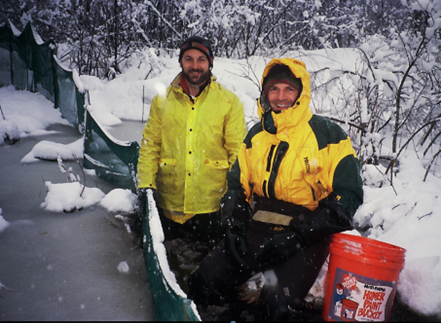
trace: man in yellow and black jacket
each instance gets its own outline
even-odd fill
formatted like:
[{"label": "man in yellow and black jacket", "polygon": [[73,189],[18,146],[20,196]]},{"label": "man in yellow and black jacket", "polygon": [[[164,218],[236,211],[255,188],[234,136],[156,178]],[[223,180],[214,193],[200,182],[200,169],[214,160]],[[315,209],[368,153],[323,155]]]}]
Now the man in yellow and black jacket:
[{"label": "man in yellow and black jacket", "polygon": [[200,304],[214,304],[227,301],[235,301],[237,287],[260,271],[267,280],[259,297],[252,298],[258,315],[264,319],[273,320],[288,319],[295,309],[300,309],[305,297],[315,281],[328,253],[328,249],[332,234],[353,228],[352,217],[363,201],[363,193],[359,162],[348,136],[341,127],[325,118],[313,114],[310,109],[310,77],[303,62],[294,58],[272,59],[265,69],[262,80],[262,92],[258,102],[258,111],[261,121],[249,131],[239,151],[238,157],[228,175],[228,190],[222,200],[222,211],[226,228],[225,239],[205,258],[190,279],[190,297]]}]

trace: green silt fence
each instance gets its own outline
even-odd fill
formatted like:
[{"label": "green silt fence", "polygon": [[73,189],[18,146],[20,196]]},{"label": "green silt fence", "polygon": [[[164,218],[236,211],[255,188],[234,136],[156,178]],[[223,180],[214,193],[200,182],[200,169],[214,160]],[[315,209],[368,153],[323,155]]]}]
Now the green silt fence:
[{"label": "green silt fence", "polygon": [[57,47],[54,40],[43,41],[29,22],[21,33],[9,21],[0,25],[0,86],[7,86],[12,85],[18,90],[25,90],[39,93],[49,100],[54,103],[54,108],[59,108],[63,118],[67,120],[73,125],[77,127],[84,123],[84,94],[79,91],[73,79],[72,72],[61,65],[56,58]]},{"label": "green silt fence", "polygon": [[[184,293],[176,282],[168,281],[175,276],[171,272],[167,261],[165,248],[159,236],[162,231],[158,212],[152,194],[148,194],[148,204],[146,208],[146,219],[143,223],[143,244],[144,258],[148,276],[148,280],[153,299],[155,316],[157,321],[200,321],[196,307],[190,299],[186,298]],[[162,257],[163,262],[162,266],[159,257]],[[176,286],[173,289],[172,285]]]},{"label": "green silt fence", "polygon": [[83,167],[90,169],[94,169],[100,177],[113,184],[121,188],[130,189],[136,193],[136,170],[138,158],[139,145],[136,141],[132,142],[127,142],[125,145],[121,142],[117,143],[111,136],[102,129],[89,111],[86,114],[84,149]]},{"label": "green silt fence", "polygon": [[13,85],[17,90],[25,90],[39,93],[55,104],[54,108],[59,108],[63,118],[67,120],[78,129],[80,133],[85,135],[83,167],[90,169],[94,169],[98,175],[118,187],[136,190],[135,181],[139,146],[137,142],[123,143],[117,141],[101,129],[91,115],[87,113],[88,120],[86,124],[86,109],[89,104],[88,93],[81,93],[74,80],[73,71],[65,68],[56,56],[56,43],[52,40],[43,42],[29,22],[23,31],[19,32],[13,24],[9,21],[0,25],[0,87]]}]

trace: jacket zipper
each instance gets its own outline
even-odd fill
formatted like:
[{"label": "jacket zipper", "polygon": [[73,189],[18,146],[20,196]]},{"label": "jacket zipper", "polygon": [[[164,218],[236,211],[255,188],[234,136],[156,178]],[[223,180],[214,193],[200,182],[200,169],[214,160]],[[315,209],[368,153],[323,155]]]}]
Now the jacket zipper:
[{"label": "jacket zipper", "polygon": [[[274,187],[280,165],[289,147],[289,143],[283,141],[278,144],[276,151],[276,146],[272,144],[268,157],[266,171],[270,172],[269,181],[264,180],[262,190],[265,197],[270,198],[276,198],[275,193]],[[275,149],[275,153],[274,152]]]}]

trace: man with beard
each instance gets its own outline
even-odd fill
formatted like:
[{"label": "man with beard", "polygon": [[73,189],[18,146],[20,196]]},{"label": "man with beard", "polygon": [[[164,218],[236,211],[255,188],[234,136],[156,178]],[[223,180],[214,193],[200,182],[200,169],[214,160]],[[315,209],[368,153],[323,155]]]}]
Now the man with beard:
[{"label": "man with beard", "polygon": [[193,36],[184,41],[180,49],[179,62],[182,71],[175,78],[164,94],[159,94],[153,99],[148,120],[144,129],[137,169],[137,186],[139,213],[143,219],[146,213],[146,198],[147,190],[153,190],[166,238],[173,238],[177,232],[186,231],[205,234],[222,232],[220,221],[220,200],[227,190],[226,173],[232,167],[246,132],[243,105],[236,95],[219,84],[211,71],[213,64],[213,53],[208,40],[197,36]]}]

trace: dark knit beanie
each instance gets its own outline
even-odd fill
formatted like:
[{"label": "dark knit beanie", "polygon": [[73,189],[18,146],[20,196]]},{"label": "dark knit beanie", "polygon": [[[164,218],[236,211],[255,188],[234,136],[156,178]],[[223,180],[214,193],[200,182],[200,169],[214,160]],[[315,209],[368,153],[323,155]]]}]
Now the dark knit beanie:
[{"label": "dark knit beanie", "polygon": [[288,84],[296,88],[300,93],[302,90],[302,84],[300,79],[295,77],[291,71],[288,66],[279,64],[273,67],[265,78],[262,89],[266,98],[267,98],[268,92],[271,86],[275,84],[282,83]]},{"label": "dark knit beanie", "polygon": [[206,55],[208,59],[211,68],[213,65],[213,53],[211,49],[211,42],[208,40],[198,36],[192,36],[184,41],[180,49],[179,60],[177,61],[181,62],[182,57],[185,51],[191,49],[196,49],[200,51]]}]

